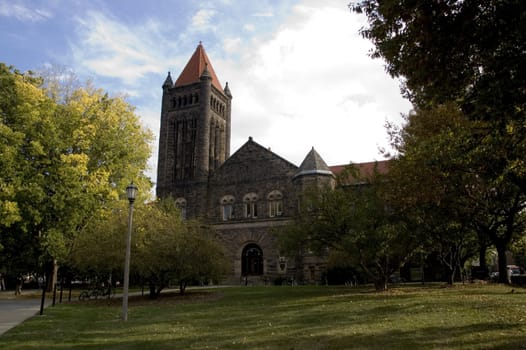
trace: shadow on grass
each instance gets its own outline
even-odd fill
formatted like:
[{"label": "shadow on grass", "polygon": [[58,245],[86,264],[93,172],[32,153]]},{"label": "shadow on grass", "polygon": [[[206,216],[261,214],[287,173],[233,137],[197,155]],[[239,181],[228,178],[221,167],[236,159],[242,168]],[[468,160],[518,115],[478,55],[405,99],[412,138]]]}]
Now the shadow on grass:
[{"label": "shadow on grass", "polygon": [[[458,327],[431,327],[419,329],[417,332],[392,330],[370,334],[346,334],[332,335],[311,333],[312,329],[308,329],[303,332],[289,331],[285,329],[272,331],[262,329],[251,332],[234,332],[224,333],[211,331],[207,333],[187,335],[183,334],[168,337],[167,334],[157,333],[141,334],[140,329],[132,341],[127,337],[123,338],[116,334],[110,338],[106,333],[104,342],[97,341],[97,334],[93,335],[95,339],[81,339],[77,342],[51,346],[52,349],[73,348],[82,350],[101,349],[174,349],[178,348],[217,349],[280,349],[299,350],[322,349],[364,349],[368,350],[385,349],[511,349],[526,349],[526,335],[505,338],[499,337],[492,339],[482,333],[495,331],[495,324],[488,323],[470,326]],[[43,345],[42,349],[48,348]]]},{"label": "shadow on grass", "polygon": [[191,292],[184,298],[164,296],[153,302],[146,298],[135,300],[130,304],[129,322],[121,322],[119,302],[109,305],[104,302],[74,303],[49,310],[46,316],[34,318],[12,333],[0,338],[0,349],[177,349],[182,348],[197,349],[422,349],[526,349],[526,323],[522,321],[524,307],[514,295],[504,295],[505,288],[488,288],[481,299],[476,288],[462,290],[453,288],[442,294],[432,289],[417,293],[402,290],[389,293],[363,293],[366,289],[352,289],[327,287],[277,288],[242,288]]}]

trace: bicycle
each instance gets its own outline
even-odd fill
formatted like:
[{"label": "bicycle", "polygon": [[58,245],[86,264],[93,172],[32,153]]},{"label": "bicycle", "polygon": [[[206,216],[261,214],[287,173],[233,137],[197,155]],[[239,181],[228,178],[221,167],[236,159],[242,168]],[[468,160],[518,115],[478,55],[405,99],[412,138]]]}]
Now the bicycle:
[{"label": "bicycle", "polygon": [[94,288],[90,288],[92,289],[82,291],[79,295],[79,300],[81,301],[93,299],[97,299],[99,297],[103,297],[107,296],[110,299],[113,294],[111,287],[108,288],[104,287],[96,287]]}]

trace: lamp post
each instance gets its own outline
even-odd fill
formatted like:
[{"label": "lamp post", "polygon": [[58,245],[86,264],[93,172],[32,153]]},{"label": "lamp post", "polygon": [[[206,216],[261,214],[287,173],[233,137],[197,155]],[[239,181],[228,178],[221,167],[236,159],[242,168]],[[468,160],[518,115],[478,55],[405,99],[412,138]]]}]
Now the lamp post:
[{"label": "lamp post", "polygon": [[133,205],[137,195],[138,189],[132,182],[126,189],[127,197],[129,201],[128,231],[127,235],[125,260],[124,273],[123,296],[122,313],[121,317],[123,321],[127,321],[128,317],[128,301],[129,279],[130,254],[131,248],[132,219],[133,213]]}]

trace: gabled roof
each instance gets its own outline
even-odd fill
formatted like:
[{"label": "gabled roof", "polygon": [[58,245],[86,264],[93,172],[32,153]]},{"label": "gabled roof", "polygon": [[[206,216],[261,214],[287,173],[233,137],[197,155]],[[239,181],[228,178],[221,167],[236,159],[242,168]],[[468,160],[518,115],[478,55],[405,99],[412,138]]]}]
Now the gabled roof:
[{"label": "gabled roof", "polygon": [[177,79],[174,86],[177,87],[196,83],[200,82],[200,79],[206,66],[208,73],[212,79],[212,85],[217,89],[223,93],[223,90],[209,59],[204,49],[203,45],[200,42],[195,51],[188,62],[178,78]]},{"label": "gabled roof", "polygon": [[326,175],[333,176],[333,174],[325,162],[321,157],[315,150],[314,146],[307,155],[300,166],[299,171],[295,176],[296,177],[306,175]]},{"label": "gabled roof", "polygon": [[363,183],[365,179],[371,178],[376,172],[380,174],[388,174],[389,168],[390,160],[384,160],[382,161],[378,161],[362,163],[356,163],[341,165],[330,166],[329,169],[337,176],[341,175],[344,171],[350,167],[352,167],[354,171],[348,172],[350,173],[346,175],[348,179],[342,179],[343,183],[349,185],[353,185]]},{"label": "gabled roof", "polygon": [[278,178],[289,179],[298,172],[298,167],[270,150],[257,143],[249,136],[249,140],[243,145],[218,168],[214,172],[211,177],[211,183],[218,184],[248,183]]}]

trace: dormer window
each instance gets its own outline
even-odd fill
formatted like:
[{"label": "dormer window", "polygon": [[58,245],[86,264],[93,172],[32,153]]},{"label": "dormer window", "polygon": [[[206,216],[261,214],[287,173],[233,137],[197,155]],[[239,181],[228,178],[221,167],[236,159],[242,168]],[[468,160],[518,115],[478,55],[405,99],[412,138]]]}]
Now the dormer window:
[{"label": "dormer window", "polygon": [[274,190],[269,193],[267,197],[269,205],[269,217],[273,217],[282,216],[283,212],[283,202],[282,200],[283,196],[281,192],[277,190]]},{"label": "dormer window", "polygon": [[181,219],[185,220],[186,218],[186,211],[187,203],[185,198],[181,197],[180,197],[175,200],[175,204],[178,209],[179,209],[180,213]]},{"label": "dormer window", "polygon": [[226,221],[230,220],[234,218],[234,206],[235,198],[231,195],[227,195],[222,197],[220,201],[222,220]]},{"label": "dormer window", "polygon": [[243,198],[244,210],[244,216],[247,218],[257,218],[257,203],[258,197],[256,193],[248,193],[250,194],[246,194]]}]

